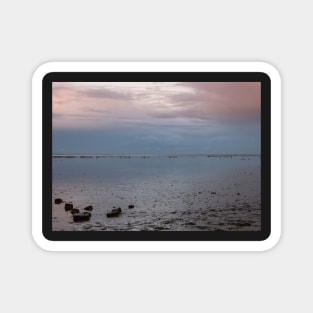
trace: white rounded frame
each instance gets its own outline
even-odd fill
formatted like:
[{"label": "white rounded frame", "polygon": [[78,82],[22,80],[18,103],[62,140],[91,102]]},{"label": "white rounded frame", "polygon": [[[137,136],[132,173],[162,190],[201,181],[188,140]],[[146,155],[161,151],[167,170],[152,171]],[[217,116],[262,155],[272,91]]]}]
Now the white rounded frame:
[{"label": "white rounded frame", "polygon": [[[267,250],[275,246],[279,240],[281,233],[281,80],[278,71],[270,64],[262,62],[48,62],[37,68],[33,75],[32,84],[32,234],[35,241],[42,249],[50,251],[262,251]],[[42,81],[45,75],[51,72],[262,72],[268,75],[271,81],[271,234],[266,240],[260,241],[50,241],[45,238],[42,231]]]}]

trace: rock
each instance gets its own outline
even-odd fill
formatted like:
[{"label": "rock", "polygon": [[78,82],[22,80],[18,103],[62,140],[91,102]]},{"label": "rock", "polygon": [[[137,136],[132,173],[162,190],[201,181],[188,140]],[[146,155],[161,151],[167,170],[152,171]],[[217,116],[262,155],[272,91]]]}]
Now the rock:
[{"label": "rock", "polygon": [[216,192],[211,192],[211,194],[216,194]]},{"label": "rock", "polygon": [[118,217],[121,213],[121,208],[116,208],[118,209],[113,209],[111,212],[107,213],[107,217],[109,218],[114,217]]},{"label": "rock", "polygon": [[83,209],[86,211],[92,211],[93,209],[93,207],[91,205],[86,207]]},{"label": "rock", "polygon": [[81,213],[74,213],[73,216],[73,221],[76,222],[89,221],[91,216],[91,213],[87,212],[83,212]]},{"label": "rock", "polygon": [[75,209],[77,208],[71,210],[71,212],[72,214],[77,213],[79,213],[79,209]]},{"label": "rock", "polygon": [[55,204],[60,204],[64,201],[62,199],[58,198],[56,199],[55,200]]},{"label": "rock", "polygon": [[128,205],[128,208],[131,209],[135,207],[134,205]]},{"label": "rock", "polygon": [[114,209],[113,208],[112,212],[117,212],[121,213],[121,208],[119,207]]},{"label": "rock", "polygon": [[240,195],[239,191],[237,194],[238,195]]},{"label": "rock", "polygon": [[71,203],[65,203],[65,208],[64,206],[65,211],[69,211],[73,209],[73,204]]},{"label": "rock", "polygon": [[106,217],[107,215],[107,218],[115,217],[118,217],[120,214],[120,212],[112,212],[114,211],[107,213]]}]

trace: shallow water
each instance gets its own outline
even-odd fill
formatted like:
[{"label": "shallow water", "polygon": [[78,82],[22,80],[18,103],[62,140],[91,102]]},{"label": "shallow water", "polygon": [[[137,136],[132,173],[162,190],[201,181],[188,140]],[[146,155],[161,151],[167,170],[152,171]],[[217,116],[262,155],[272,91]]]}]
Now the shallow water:
[{"label": "shallow water", "polygon": [[[87,230],[94,231],[127,230],[131,231],[148,230],[194,231],[198,230],[251,231],[260,231],[261,214],[260,169],[260,156],[239,157],[210,157],[202,156],[190,157],[166,157],[146,158],[140,157],[122,158],[118,157],[68,158],[53,158],[53,229],[71,231]],[[67,202],[73,202],[74,208],[78,208],[82,212],[87,205],[93,205],[92,218],[87,222],[74,223],[70,212],[64,211],[64,203],[58,205],[54,203],[54,198],[60,198]],[[113,207],[121,207],[122,213],[118,218],[107,218],[106,213],[111,211]],[[134,205],[134,209],[127,209],[130,204]]]}]

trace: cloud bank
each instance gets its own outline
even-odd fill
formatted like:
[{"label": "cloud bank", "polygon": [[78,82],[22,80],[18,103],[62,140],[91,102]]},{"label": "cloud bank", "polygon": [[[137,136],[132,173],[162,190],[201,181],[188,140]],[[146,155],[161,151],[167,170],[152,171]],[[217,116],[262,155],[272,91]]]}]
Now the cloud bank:
[{"label": "cloud bank", "polygon": [[[116,83],[109,83],[53,83],[53,112],[54,152],[64,149],[73,150],[79,148],[73,146],[74,139],[79,133],[81,138],[87,138],[89,149],[103,153],[127,153],[144,151],[147,153],[156,151],[189,153],[192,151],[196,153],[244,153],[260,153],[260,117],[261,87],[259,82],[150,82]],[[87,144],[80,140],[79,146],[83,149]],[[103,149],[107,151],[97,151]]]}]

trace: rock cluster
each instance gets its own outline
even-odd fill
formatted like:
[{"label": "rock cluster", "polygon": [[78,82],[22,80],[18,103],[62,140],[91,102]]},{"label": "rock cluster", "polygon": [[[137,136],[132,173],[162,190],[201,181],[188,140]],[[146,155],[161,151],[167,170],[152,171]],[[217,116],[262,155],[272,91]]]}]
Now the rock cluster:
[{"label": "rock cluster", "polygon": [[[73,217],[73,221],[76,222],[89,221],[91,217],[91,213],[90,213],[94,208],[90,205],[84,208],[84,212],[80,212],[80,210],[76,208],[74,208],[74,206],[72,202],[65,202],[65,203],[64,207],[65,211],[70,211]],[[118,208],[113,207],[113,209],[109,212],[106,215],[107,218],[118,217],[122,214],[122,210],[119,206]],[[62,199],[58,198],[55,199],[55,204],[59,204],[64,202]],[[127,208],[131,209],[135,208],[135,204],[129,204]]]},{"label": "rock cluster", "polygon": [[[91,217],[91,213],[89,212],[82,212],[80,213],[79,209],[75,208],[72,202],[65,202],[65,203],[64,207],[65,211],[70,211],[73,217],[73,221],[76,222],[89,221]],[[86,207],[83,209],[86,211],[92,211],[93,209],[94,208],[90,205]],[[59,204],[64,202],[62,199],[58,198],[56,199],[55,200],[55,204]]]}]

